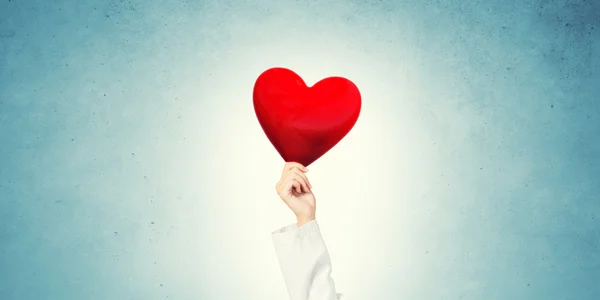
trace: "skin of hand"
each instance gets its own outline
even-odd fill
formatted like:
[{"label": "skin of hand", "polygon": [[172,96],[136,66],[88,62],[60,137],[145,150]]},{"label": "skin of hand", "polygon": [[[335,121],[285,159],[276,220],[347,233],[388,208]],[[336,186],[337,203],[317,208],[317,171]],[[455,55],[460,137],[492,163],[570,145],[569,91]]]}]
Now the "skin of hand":
[{"label": "skin of hand", "polygon": [[305,174],[309,170],[301,164],[294,162],[287,162],[283,169],[282,175],[276,186],[276,190],[279,196],[293,212],[297,219],[297,224],[299,227],[315,219],[316,209],[316,201],[314,195],[311,191],[312,187]]}]

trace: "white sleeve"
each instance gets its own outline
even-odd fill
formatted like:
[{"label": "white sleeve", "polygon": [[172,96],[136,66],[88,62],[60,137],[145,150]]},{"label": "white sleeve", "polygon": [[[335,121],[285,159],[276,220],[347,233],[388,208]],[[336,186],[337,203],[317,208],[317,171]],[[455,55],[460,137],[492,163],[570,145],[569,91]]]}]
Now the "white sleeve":
[{"label": "white sleeve", "polygon": [[299,227],[295,224],[278,229],[272,233],[273,242],[287,288],[290,300],[337,300],[341,299],[342,295],[336,293],[334,282],[331,276],[332,268],[329,254],[323,239],[316,219]]}]

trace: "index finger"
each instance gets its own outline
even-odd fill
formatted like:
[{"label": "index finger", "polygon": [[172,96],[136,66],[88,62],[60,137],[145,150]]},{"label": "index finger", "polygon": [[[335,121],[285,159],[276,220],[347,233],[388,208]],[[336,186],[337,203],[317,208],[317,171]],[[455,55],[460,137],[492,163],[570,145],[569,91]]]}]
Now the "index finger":
[{"label": "index finger", "polygon": [[283,170],[282,175],[286,173],[288,171],[294,167],[296,167],[301,170],[301,171],[306,172],[308,171],[306,167],[305,168],[302,164],[295,162],[286,162],[286,163]]}]

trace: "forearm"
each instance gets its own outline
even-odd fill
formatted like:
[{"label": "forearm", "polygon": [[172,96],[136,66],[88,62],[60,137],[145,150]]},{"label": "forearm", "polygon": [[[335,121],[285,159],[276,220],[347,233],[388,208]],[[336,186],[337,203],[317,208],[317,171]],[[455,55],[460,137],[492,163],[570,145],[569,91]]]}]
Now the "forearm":
[{"label": "forearm", "polygon": [[310,220],[300,220],[295,224],[284,227],[272,233],[275,248],[288,291],[291,300],[338,300],[340,295],[336,295],[335,285],[331,276],[332,268],[329,254],[320,232],[316,219]]}]

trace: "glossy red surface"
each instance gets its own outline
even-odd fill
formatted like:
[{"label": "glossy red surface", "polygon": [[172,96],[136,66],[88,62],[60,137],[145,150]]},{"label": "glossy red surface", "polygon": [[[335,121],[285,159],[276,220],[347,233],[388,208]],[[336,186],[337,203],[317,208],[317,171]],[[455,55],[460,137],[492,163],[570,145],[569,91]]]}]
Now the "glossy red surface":
[{"label": "glossy red surface", "polygon": [[356,122],[360,113],[361,105],[361,95],[356,85],[349,80],[341,77],[330,77],[317,82],[313,87],[308,87],[299,75],[290,70],[283,68],[273,68],[265,71],[256,79],[253,95],[254,108],[259,122],[268,139],[286,162],[295,161],[307,166],[322,156],[332,148],[348,134]]}]

